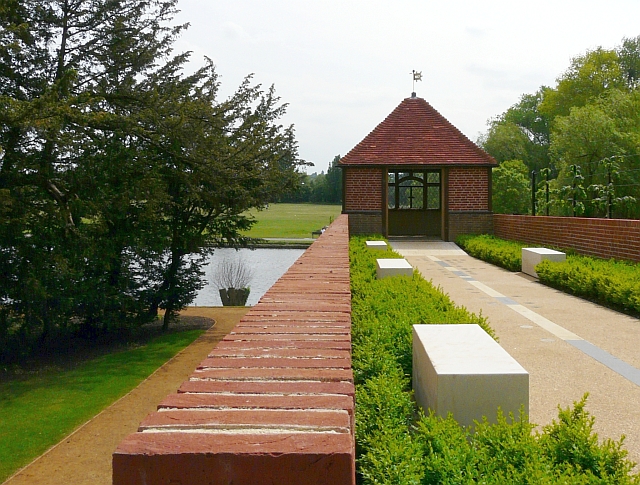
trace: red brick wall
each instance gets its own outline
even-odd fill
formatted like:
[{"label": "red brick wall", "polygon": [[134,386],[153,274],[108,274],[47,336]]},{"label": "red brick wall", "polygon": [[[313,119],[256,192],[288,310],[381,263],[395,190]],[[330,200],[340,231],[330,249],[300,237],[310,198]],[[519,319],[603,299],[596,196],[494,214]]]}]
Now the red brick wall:
[{"label": "red brick wall", "polygon": [[175,394],[170,395],[141,423],[139,431],[121,441],[113,456],[113,485],[164,485],[170,483],[196,485],[252,485],[264,483],[287,485],[355,485],[354,390],[350,356],[351,305],[348,248],[348,216],[342,215],[326,230],[213,350]]},{"label": "red brick wall", "polygon": [[448,176],[449,198],[449,211],[489,211],[489,169],[482,167],[457,167],[449,169]]},{"label": "red brick wall", "polygon": [[381,212],[355,213],[357,212],[349,212],[349,232],[351,235],[362,234],[383,234],[382,216]]},{"label": "red brick wall", "polygon": [[382,192],[383,170],[376,168],[355,168],[349,167],[344,169],[345,173],[344,211],[382,211]]},{"label": "red brick wall", "polygon": [[605,258],[614,258],[640,262],[640,220],[634,220],[533,216],[527,216],[494,214],[494,234],[500,238],[519,241],[534,245],[553,246],[567,249],[571,248],[581,254]]},{"label": "red brick wall", "polygon": [[475,212],[465,212],[449,213],[448,230],[448,234],[447,241],[455,241],[458,236],[469,234],[493,234],[493,213],[487,212],[473,211]]}]

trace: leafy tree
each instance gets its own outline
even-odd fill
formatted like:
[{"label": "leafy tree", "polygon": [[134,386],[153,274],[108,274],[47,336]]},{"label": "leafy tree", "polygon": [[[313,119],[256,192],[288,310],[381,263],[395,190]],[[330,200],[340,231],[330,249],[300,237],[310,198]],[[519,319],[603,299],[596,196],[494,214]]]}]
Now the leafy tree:
[{"label": "leafy tree", "polygon": [[[626,210],[622,204],[620,214],[633,215],[632,196],[637,192],[638,180],[638,142],[640,138],[640,91],[627,92],[611,90],[595,102],[582,107],[573,108],[569,116],[557,118],[551,144],[551,154],[560,172],[559,179],[560,185],[567,185],[572,176],[569,166],[580,166],[584,182],[586,199],[585,216],[605,216],[606,208],[601,202],[603,187],[609,184],[610,175],[614,174],[612,180],[621,186],[616,197],[627,205]],[[613,157],[619,161],[613,173],[606,162]]]},{"label": "leafy tree", "polygon": [[341,158],[340,155],[336,155],[330,164],[326,176],[326,180],[328,195],[327,202],[334,203],[340,203],[342,200],[342,171],[339,164]]},{"label": "leafy tree", "polygon": [[297,168],[302,164],[297,155],[297,146],[292,127],[284,128],[276,122],[284,113],[286,105],[281,105],[273,87],[265,92],[259,86],[251,86],[249,77],[228,101],[216,104],[217,80],[212,64],[179,83],[171,83],[153,104],[149,122],[150,129],[155,129],[153,140],[163,194],[160,209],[167,236],[165,256],[160,271],[161,281],[151,296],[151,312],[159,307],[165,309],[165,328],[176,312],[193,298],[202,285],[201,261],[211,253],[214,247],[222,244],[236,246],[245,244],[247,240],[240,234],[254,223],[244,213],[248,208],[265,206],[275,194],[295,189],[298,181]]},{"label": "leafy tree", "polygon": [[338,165],[340,158],[338,154],[330,164],[327,173],[300,174],[301,182],[297,187],[296,191],[288,193],[278,199],[279,202],[283,202],[296,203],[300,202],[329,203],[336,204],[341,202],[342,198],[342,178],[341,169]]},{"label": "leafy tree", "polygon": [[286,108],[271,90],[264,91],[247,78],[230,100],[217,100],[218,81],[211,62],[189,77],[182,73],[188,54],[172,55],[172,43],[185,26],[171,26],[177,0],[48,0],[32,3],[8,0],[0,5],[0,206],[0,266],[6,276],[0,283],[0,344],[17,330],[26,340],[30,334],[46,339],[54,332],[78,332],[91,337],[147,321],[164,307],[167,324],[176,311],[189,301],[201,284],[200,263],[217,243],[243,244],[239,233],[253,222],[241,214],[246,208],[265,205],[271,197],[298,184],[297,168],[304,163],[299,159],[293,130],[277,123]]},{"label": "leafy tree", "polygon": [[528,214],[531,197],[529,177],[527,168],[523,162],[519,160],[503,161],[499,166],[493,169],[492,180],[493,211],[496,213],[511,214]]},{"label": "leafy tree", "polygon": [[626,89],[625,76],[616,50],[606,50],[601,47],[573,59],[569,68],[558,80],[557,87],[546,91],[540,107],[541,112],[552,118],[569,115],[571,107],[581,107],[594,100],[610,89]]},{"label": "leafy tree", "polygon": [[[573,165],[580,167],[584,182],[584,216],[603,216],[606,212],[602,202],[604,192],[611,194],[607,173],[604,160],[615,158],[619,166],[613,171],[611,184],[615,187],[616,215],[637,218],[640,212],[633,198],[640,184],[640,116],[640,93],[637,89],[640,65],[640,37],[623,39],[622,45],[613,50],[599,48],[574,58],[568,70],[559,77],[555,87],[541,87],[535,94],[522,96],[519,102],[490,122],[488,132],[479,139],[479,144],[500,162],[512,159],[521,159],[530,170],[545,171],[550,179],[550,193],[559,197],[561,189],[572,186],[572,175],[569,167]],[[573,213],[571,209],[555,207],[562,213]]]},{"label": "leafy tree", "polygon": [[542,86],[538,92],[532,95],[523,95],[518,103],[509,108],[505,113],[491,121],[488,133],[479,139],[479,143],[485,150],[500,162],[517,159],[522,160],[530,170],[537,170],[549,165],[548,151],[550,134],[550,118],[540,111],[540,105],[548,88]]},{"label": "leafy tree", "polygon": [[500,163],[510,160],[518,159],[520,160],[528,158],[529,139],[519,126],[512,122],[508,122],[501,118],[491,122],[488,132],[479,139],[479,144]]},{"label": "leafy tree", "polygon": [[640,80],[640,36],[633,38],[624,38],[621,46],[616,49],[623,72],[626,84],[629,88],[633,89],[637,87]]}]

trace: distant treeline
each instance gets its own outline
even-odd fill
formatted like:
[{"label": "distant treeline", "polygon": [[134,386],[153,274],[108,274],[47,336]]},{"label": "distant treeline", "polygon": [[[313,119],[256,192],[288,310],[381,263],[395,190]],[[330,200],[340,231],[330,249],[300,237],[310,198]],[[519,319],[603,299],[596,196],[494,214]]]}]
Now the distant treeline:
[{"label": "distant treeline", "polygon": [[330,164],[327,173],[300,174],[302,179],[296,191],[281,197],[277,202],[296,203],[302,202],[323,203],[341,203],[342,199],[342,175],[341,170],[338,164],[340,160],[340,155],[336,155]]}]

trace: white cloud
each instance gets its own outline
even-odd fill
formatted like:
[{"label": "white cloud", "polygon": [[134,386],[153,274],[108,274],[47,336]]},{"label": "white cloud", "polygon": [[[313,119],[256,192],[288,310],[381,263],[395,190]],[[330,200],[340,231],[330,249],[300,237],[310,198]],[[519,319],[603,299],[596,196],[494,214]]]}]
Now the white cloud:
[{"label": "white cloud", "polygon": [[181,38],[178,49],[194,51],[194,62],[199,62],[204,55],[213,58],[222,81],[221,96],[229,96],[248,73],[255,73],[255,80],[266,86],[274,84],[283,101],[290,104],[285,124],[295,123],[301,156],[318,164],[312,171],[325,170],[335,154],[345,154],[392,111],[412,90],[411,69],[422,71],[424,81],[415,84],[416,91],[473,140],[485,130],[487,119],[498,115],[518,100],[521,94],[535,92],[541,84],[550,85],[568,66],[571,58],[597,46],[614,47],[625,37],[639,36],[640,1],[634,0],[610,0],[604,9],[600,0],[538,0],[535,4],[510,0],[452,0],[445,2],[410,0],[325,0],[321,1],[281,0],[238,0],[224,2],[216,0],[181,0],[179,6],[183,11],[178,21],[191,23],[191,27]]}]

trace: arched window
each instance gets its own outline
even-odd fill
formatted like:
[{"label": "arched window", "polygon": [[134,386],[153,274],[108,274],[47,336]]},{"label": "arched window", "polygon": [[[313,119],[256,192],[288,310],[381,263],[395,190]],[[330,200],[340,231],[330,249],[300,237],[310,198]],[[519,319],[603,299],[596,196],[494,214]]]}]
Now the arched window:
[{"label": "arched window", "polygon": [[402,210],[440,210],[440,171],[403,171],[393,170],[388,172],[388,208]]}]

